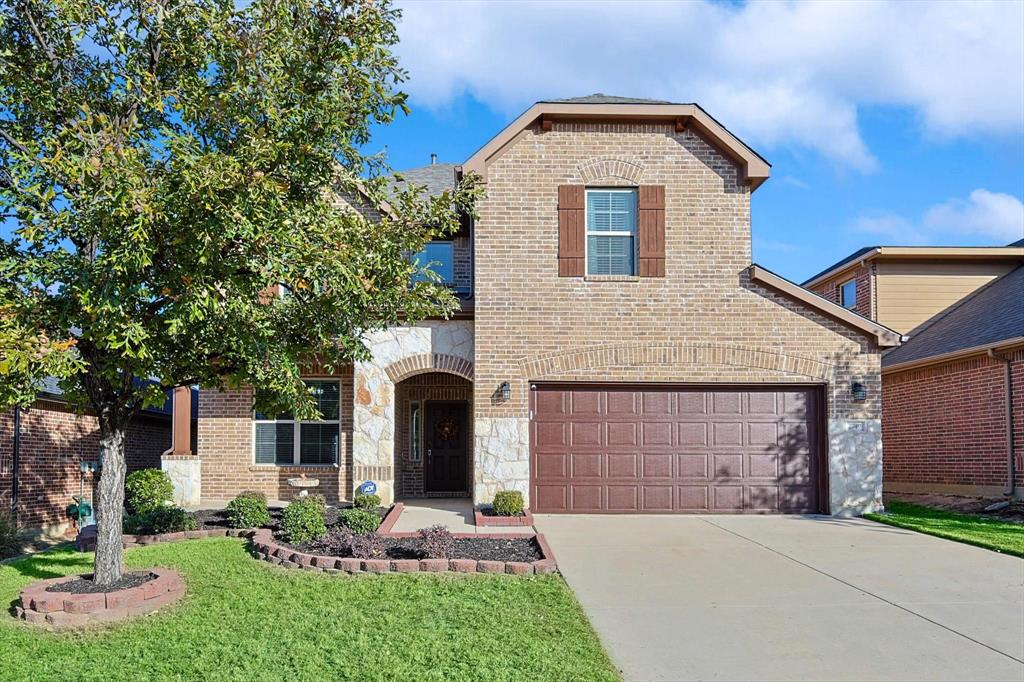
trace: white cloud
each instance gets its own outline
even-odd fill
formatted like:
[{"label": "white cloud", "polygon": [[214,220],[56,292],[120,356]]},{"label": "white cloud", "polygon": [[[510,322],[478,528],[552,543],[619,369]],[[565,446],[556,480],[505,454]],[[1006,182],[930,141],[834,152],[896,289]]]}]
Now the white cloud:
[{"label": "white cloud", "polygon": [[965,199],[954,198],[925,210],[921,220],[914,222],[898,214],[886,213],[859,216],[853,223],[854,230],[887,238],[894,244],[920,244],[951,243],[970,245],[978,242],[1001,245],[1024,238],[1024,204],[1015,196],[977,188]]},{"label": "white cloud", "polygon": [[730,6],[708,2],[420,2],[404,3],[399,52],[413,79],[407,86],[416,102],[441,109],[461,93],[469,93],[509,115],[540,98],[567,97],[598,92],[702,103],[729,128],[757,147],[796,146],[809,148],[843,166],[869,171],[878,164],[859,131],[857,109],[864,105],[895,105],[915,109],[927,134],[942,137],[1021,134],[1024,120],[1024,2],[909,3],[767,2]]},{"label": "white cloud", "polygon": [[1024,204],[1018,198],[1008,194],[992,192],[984,189],[977,189],[971,192],[967,200],[954,199],[931,208],[924,216],[924,224],[930,229],[941,232],[953,232],[984,237],[1007,242],[1015,241],[1024,237]]}]

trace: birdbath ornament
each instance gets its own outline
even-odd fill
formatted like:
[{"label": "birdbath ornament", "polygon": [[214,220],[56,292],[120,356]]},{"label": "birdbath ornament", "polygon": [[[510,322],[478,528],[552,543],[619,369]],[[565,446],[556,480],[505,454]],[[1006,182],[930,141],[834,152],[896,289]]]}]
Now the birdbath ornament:
[{"label": "birdbath ornament", "polygon": [[309,493],[309,489],[318,487],[320,483],[319,479],[313,478],[307,478],[304,473],[299,477],[287,479],[288,486],[299,489],[298,495],[301,497],[306,497]]}]

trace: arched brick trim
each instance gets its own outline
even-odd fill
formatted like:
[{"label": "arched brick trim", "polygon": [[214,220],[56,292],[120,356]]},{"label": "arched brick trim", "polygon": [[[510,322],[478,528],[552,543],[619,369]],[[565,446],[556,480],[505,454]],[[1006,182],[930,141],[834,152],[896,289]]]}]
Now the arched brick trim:
[{"label": "arched brick trim", "polygon": [[645,170],[644,166],[635,161],[612,158],[595,158],[578,165],[577,169],[584,184],[591,184],[607,178],[617,178],[635,184],[640,184]]},{"label": "arched brick trim", "polygon": [[520,364],[524,378],[531,380],[612,366],[664,366],[697,364],[753,368],[781,374],[801,376],[824,381],[831,379],[834,373],[834,365],[805,357],[743,347],[708,345],[638,343],[594,347],[549,355]]},{"label": "arched brick trim", "polygon": [[470,381],[473,380],[474,370],[473,363],[468,360],[447,354],[428,353],[406,357],[389,365],[384,371],[395,385],[405,379],[414,375],[437,371],[454,374]]}]

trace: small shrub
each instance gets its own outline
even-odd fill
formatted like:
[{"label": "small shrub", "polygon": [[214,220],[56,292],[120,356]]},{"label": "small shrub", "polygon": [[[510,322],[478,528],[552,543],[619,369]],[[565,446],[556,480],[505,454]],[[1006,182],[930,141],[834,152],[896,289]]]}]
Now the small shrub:
[{"label": "small shrub", "polygon": [[381,506],[381,499],[379,495],[373,494],[357,494],[354,499],[354,507],[361,509],[373,509]]},{"label": "small shrub", "polygon": [[311,550],[331,556],[347,556],[351,554],[352,541],[354,536],[350,529],[343,526],[339,526],[331,529],[325,536],[310,543]]},{"label": "small shrub", "polygon": [[381,523],[381,519],[374,513],[361,509],[344,509],[339,514],[339,522],[350,529],[354,534],[362,534],[375,532]]},{"label": "small shrub", "polygon": [[451,532],[442,523],[418,530],[421,542],[420,548],[425,557],[429,559],[450,559],[455,557],[455,540]]},{"label": "small shrub", "polygon": [[386,556],[386,551],[384,538],[375,532],[368,533],[352,536],[351,543],[351,554],[354,558],[365,559],[371,559],[382,558]]},{"label": "small shrub", "polygon": [[522,493],[518,491],[510,490],[512,491],[500,491],[496,493],[493,502],[493,510],[496,515],[503,516],[516,516],[522,514],[524,510],[524,503]]},{"label": "small shrub", "polygon": [[173,493],[173,487],[169,476],[164,472],[158,469],[142,469],[131,473],[125,479],[125,502],[131,513],[136,514],[143,514],[168,504],[172,501]]},{"label": "small shrub", "polygon": [[260,493],[251,493],[243,492],[227,504],[226,511],[229,524],[232,528],[258,528],[266,525],[271,521],[265,497]]},{"label": "small shrub", "polygon": [[315,495],[294,498],[285,509],[282,515],[282,527],[289,542],[294,543],[308,542],[322,537],[326,534],[325,513],[325,504],[323,498]]},{"label": "small shrub", "polygon": [[236,497],[248,497],[260,500],[262,502],[265,504],[267,503],[267,497],[263,492],[254,490],[246,490],[239,493]]},{"label": "small shrub", "polygon": [[7,510],[0,510],[0,559],[17,554],[21,548],[21,536],[12,513]]},{"label": "small shrub", "polygon": [[123,532],[130,534],[157,534],[178,532],[196,529],[198,524],[193,516],[180,507],[172,506],[163,506],[145,513],[126,515],[123,520]]}]

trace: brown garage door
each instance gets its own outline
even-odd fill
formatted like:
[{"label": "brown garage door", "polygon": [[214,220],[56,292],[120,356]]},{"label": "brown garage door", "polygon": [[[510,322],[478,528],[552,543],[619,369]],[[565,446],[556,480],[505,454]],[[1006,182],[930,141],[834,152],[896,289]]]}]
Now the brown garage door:
[{"label": "brown garage door", "polygon": [[571,385],[537,385],[532,392],[531,453],[531,506],[538,512],[614,512],[722,513],[819,512],[820,458],[820,411],[817,388],[768,386],[690,387]]}]

